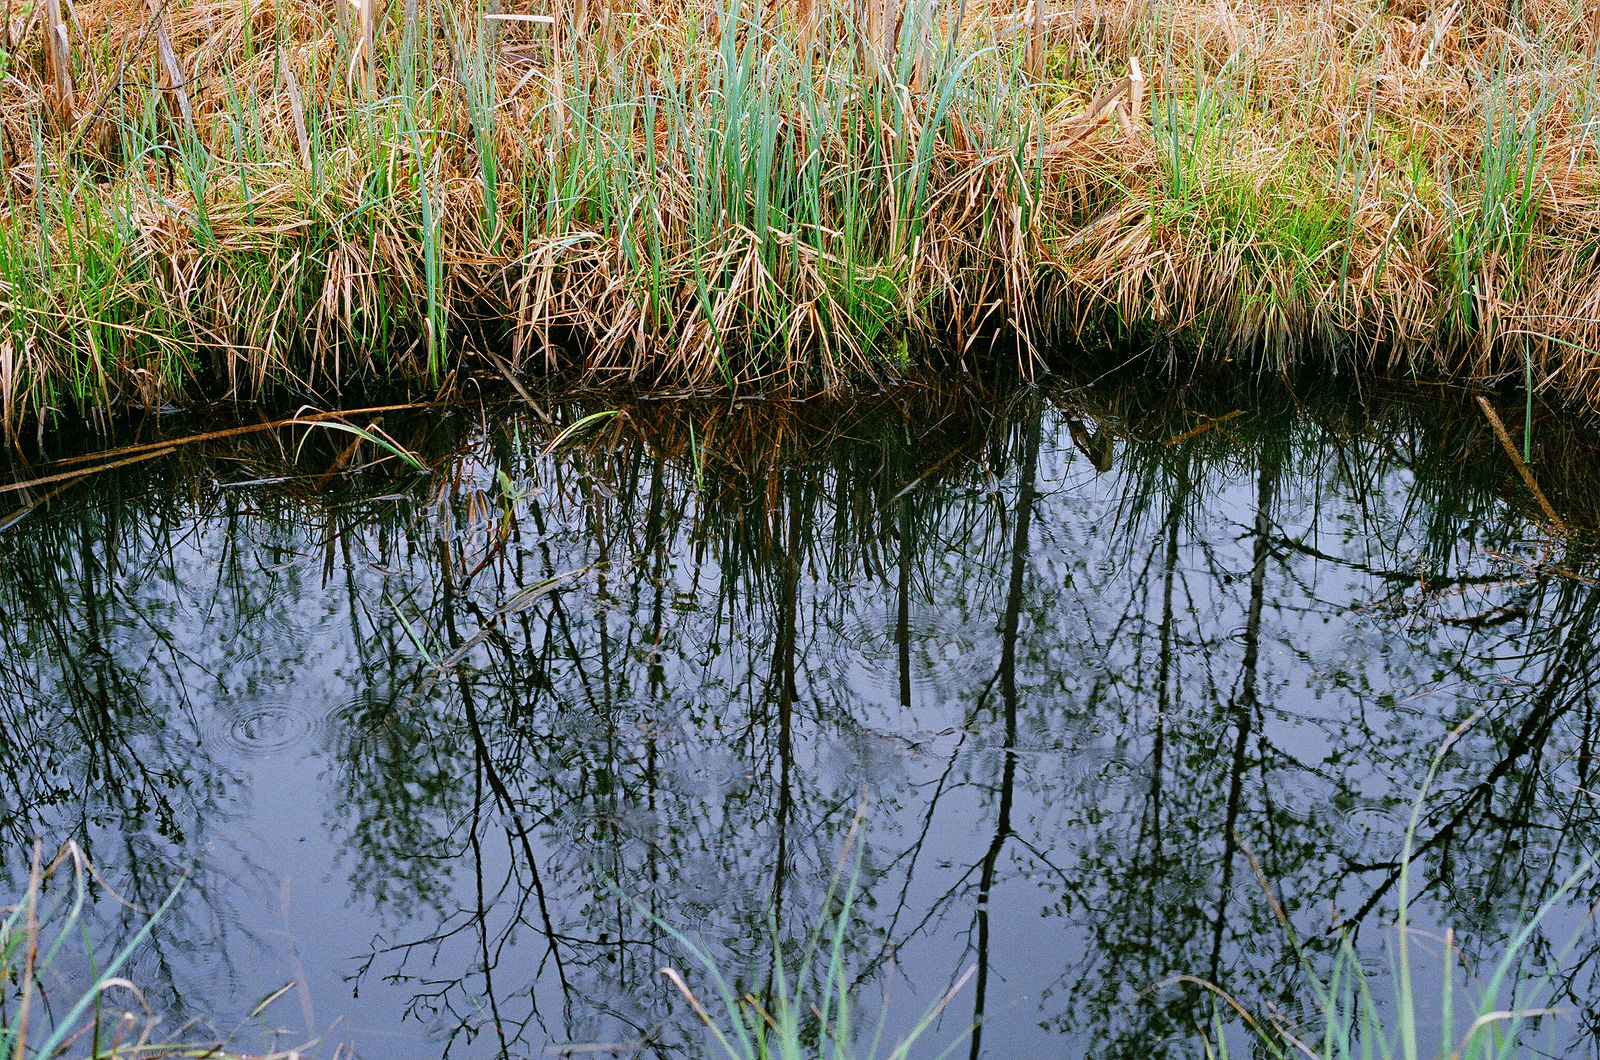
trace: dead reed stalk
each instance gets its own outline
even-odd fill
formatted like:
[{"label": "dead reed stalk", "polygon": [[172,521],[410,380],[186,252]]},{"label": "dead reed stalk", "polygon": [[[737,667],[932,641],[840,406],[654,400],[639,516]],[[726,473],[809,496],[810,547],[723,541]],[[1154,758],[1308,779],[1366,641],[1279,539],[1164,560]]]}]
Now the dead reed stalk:
[{"label": "dead reed stalk", "polygon": [[42,81],[53,91],[55,116],[61,127],[69,127],[75,116],[76,102],[71,64],[70,43],[66,25],[62,13],[62,0],[43,0],[41,21],[43,73]]},{"label": "dead reed stalk", "polygon": [[165,24],[165,0],[146,0],[155,28],[155,37],[162,70],[167,82],[163,88],[170,98],[176,100],[186,134],[192,138],[197,134],[187,88],[188,77],[168,35]]}]

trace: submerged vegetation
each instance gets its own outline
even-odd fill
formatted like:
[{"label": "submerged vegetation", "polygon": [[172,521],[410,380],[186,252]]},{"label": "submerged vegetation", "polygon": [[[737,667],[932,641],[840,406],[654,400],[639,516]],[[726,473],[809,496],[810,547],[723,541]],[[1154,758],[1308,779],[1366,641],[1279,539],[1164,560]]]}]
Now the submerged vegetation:
[{"label": "submerged vegetation", "polygon": [[474,369],[520,379],[549,370],[694,386],[819,388],[891,373],[920,356],[966,359],[979,336],[1011,333],[1025,362],[1063,333],[1100,344],[1177,337],[1197,356],[1251,355],[1277,367],[1311,351],[1343,364],[1498,381],[1600,408],[1592,351],[1600,344],[1600,160],[1595,21],[1579,0],[1424,4],[1393,0],[1090,0],[1070,5],[815,0],[668,5],[574,1],[545,6],[327,0],[32,0],[9,7],[0,46],[0,417],[9,432],[37,415],[101,414],[206,396],[324,392],[365,380],[435,387]]}]

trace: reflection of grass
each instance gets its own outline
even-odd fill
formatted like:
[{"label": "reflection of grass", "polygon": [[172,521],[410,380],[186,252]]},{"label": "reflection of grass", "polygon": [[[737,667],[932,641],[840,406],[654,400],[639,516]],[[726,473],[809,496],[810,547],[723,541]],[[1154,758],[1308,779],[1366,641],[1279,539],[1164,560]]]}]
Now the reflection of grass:
[{"label": "reflection of grass", "polygon": [[[639,905],[640,910],[673,937],[702,968],[715,996],[708,1007],[681,972],[670,966],[661,969],[705,1024],[719,1054],[734,1060],[876,1060],[904,1060],[976,970],[968,969],[945,994],[926,1009],[912,1028],[891,1047],[885,1047],[886,1004],[873,1025],[857,1024],[853,994],[857,982],[848,970],[852,917],[860,870],[859,815],[846,839],[846,846],[824,898],[824,913],[811,932],[797,966],[786,960],[776,920],[771,923],[772,961],[768,984],[761,997],[737,988],[711,953],[680,931]],[[965,1032],[936,1055],[943,1060],[966,1036]]]},{"label": "reflection of grass", "polygon": [[[1471,1060],[1533,1055],[1562,1055],[1555,1038],[1560,1024],[1551,1023],[1549,1050],[1534,1049],[1526,1039],[1546,1018],[1560,1015],[1553,1002],[1560,989],[1555,979],[1576,940],[1554,953],[1535,953],[1536,932],[1549,913],[1570,899],[1577,885],[1591,873],[1600,855],[1590,855],[1518,928],[1475,997],[1462,1004],[1455,981],[1458,952],[1453,931],[1446,931],[1442,944],[1437,1023],[1417,1012],[1421,998],[1413,972],[1412,871],[1424,796],[1450,746],[1481,716],[1481,712],[1451,732],[1435,755],[1409,820],[1398,866],[1398,910],[1390,966],[1392,1007],[1380,1004],[1372,976],[1348,935],[1340,941],[1327,974],[1316,974],[1269,889],[1269,899],[1311,977],[1304,1024],[1277,1010],[1261,1021],[1212,984],[1206,984],[1250,1027],[1253,1042],[1271,1057],[1306,1057],[1316,1060],[1440,1057]],[[1218,1005],[1206,1044],[1207,1056],[1222,1058],[1230,1056],[1223,1007]]]},{"label": "reflection of grass", "polygon": [[[1044,385],[1054,404],[1068,414],[1107,427],[1119,440],[1115,467],[1126,480],[1125,513],[1136,520],[1182,496],[1193,506],[1276,453],[1299,479],[1321,476],[1371,497],[1382,491],[1384,476],[1401,469],[1410,471],[1407,507],[1430,518],[1429,556],[1439,563],[1461,539],[1511,516],[1541,523],[1543,517],[1471,396],[1449,389],[1378,379],[1338,387],[1302,371],[1287,381],[1232,372],[1200,375],[1168,388],[1142,385],[1157,365],[1142,360],[1129,369],[1051,377]],[[1596,441],[1592,428],[1538,403],[1531,422],[1517,404],[1499,409],[1517,446],[1529,435],[1533,473],[1566,525],[1585,530],[1600,526],[1600,478],[1594,474]]]},{"label": "reflection of grass", "polygon": [[[188,1056],[237,1057],[218,1042],[198,1040],[191,1025],[180,1029],[174,1039],[158,1037],[159,1021],[136,984],[119,974],[135,955],[182,889],[174,889],[160,906],[143,919],[135,933],[106,960],[90,941],[85,915],[90,896],[90,880],[99,880],[80,847],[69,842],[52,862],[45,864],[36,845],[26,893],[0,923],[0,982],[7,987],[0,1013],[0,1055],[16,1060],[43,1060],[59,1056],[115,1060]],[[93,978],[79,987],[62,990],[62,982],[79,966],[90,968]],[[280,991],[251,1014],[257,1016]]]}]

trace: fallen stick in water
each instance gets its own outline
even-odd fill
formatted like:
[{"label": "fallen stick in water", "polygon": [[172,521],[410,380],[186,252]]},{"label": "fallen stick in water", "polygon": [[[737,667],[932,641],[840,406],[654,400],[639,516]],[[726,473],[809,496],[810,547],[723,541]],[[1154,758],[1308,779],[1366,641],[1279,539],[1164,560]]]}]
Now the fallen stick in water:
[{"label": "fallen stick in water", "polygon": [[1489,421],[1502,446],[1510,458],[1524,482],[1541,508],[1548,522],[1561,532],[1566,533],[1569,529],[1562,519],[1558,516],[1550,502],[1537,483],[1525,461],[1517,450],[1502,421],[1486,397],[1479,395],[1476,399]]},{"label": "fallen stick in water", "polygon": [[93,474],[168,455],[173,452],[174,448],[168,448],[145,452],[119,460],[112,460],[99,465],[79,468],[69,471],[44,476],[20,482],[0,484],[0,493],[8,493],[69,480],[78,480]]},{"label": "fallen stick in water", "polygon": [[295,426],[318,423],[349,416],[370,415],[400,410],[408,410],[428,407],[429,402],[413,402],[349,410],[335,410],[212,431],[170,439],[134,445],[99,453],[65,457],[53,462],[54,466],[65,466],[158,449],[168,449],[208,441]]}]

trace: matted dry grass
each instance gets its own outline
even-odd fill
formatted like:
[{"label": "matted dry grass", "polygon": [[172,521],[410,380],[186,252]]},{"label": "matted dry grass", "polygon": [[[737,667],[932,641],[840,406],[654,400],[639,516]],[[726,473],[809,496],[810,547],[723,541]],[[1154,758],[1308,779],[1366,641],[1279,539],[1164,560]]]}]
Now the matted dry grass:
[{"label": "matted dry grass", "polygon": [[10,429],[53,409],[103,413],[222,393],[247,399],[273,387],[320,393],[363,378],[437,386],[465,368],[515,376],[549,369],[695,387],[831,387],[896,371],[923,349],[958,353],[985,332],[1015,331],[1028,352],[1063,326],[1084,337],[1187,336],[1194,356],[1258,356],[1274,366],[1308,354],[1486,382],[1514,375],[1531,387],[1599,407],[1600,285],[1594,50],[1597,12],[1574,0],[1534,0],[1509,11],[1491,4],[1190,0],[1034,0],[1021,9],[921,0],[756,5],[490,1],[485,5],[337,0],[30,0],[11,9],[0,115],[6,198],[0,210],[0,419]]}]

